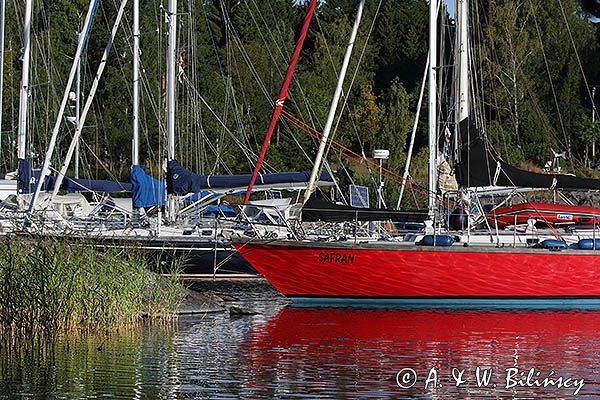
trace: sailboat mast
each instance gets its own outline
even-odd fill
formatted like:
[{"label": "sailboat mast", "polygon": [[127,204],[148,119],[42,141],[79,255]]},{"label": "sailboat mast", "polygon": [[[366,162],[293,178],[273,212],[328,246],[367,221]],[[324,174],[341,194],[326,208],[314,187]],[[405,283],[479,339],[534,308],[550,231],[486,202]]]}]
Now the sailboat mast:
[{"label": "sailboat mast", "polygon": [[126,5],[128,0],[122,0],[120,5],[111,31],[95,76],[93,80],[85,103],[81,113],[81,118],[68,149],[65,158],[64,162],[56,178],[52,195],[53,200],[58,193],[74,153],[76,144],[80,140],[81,133],[98,87],[101,78],[107,63],[110,50],[122,19]]},{"label": "sailboat mast", "polygon": [[133,99],[132,97],[133,105],[133,110],[132,123],[133,127],[132,154],[132,165],[139,165],[139,65],[140,49],[139,14],[139,0],[133,0],[133,70],[132,77]]},{"label": "sailboat mast", "polygon": [[345,78],[359,27],[363,12],[365,0],[361,0],[359,4],[354,24],[346,51],[331,105],[326,123],[311,174],[304,196],[304,203],[306,203],[315,189],[316,183],[321,166],[322,160],[330,133],[332,127],[343,88]]},{"label": "sailboat mast", "polygon": [[26,159],[26,143],[27,121],[28,96],[29,84],[30,56],[30,33],[32,14],[33,0],[26,0],[25,5],[24,24],[23,49],[22,60],[23,58],[22,77],[20,89],[19,115],[18,128],[18,140],[17,149],[18,159]]},{"label": "sailboat mast", "polygon": [[[76,85],[75,93],[76,97],[75,102],[75,119],[76,127],[78,127],[80,123],[80,116],[81,110],[80,106],[81,100],[81,59],[77,59]],[[76,143],[75,153],[74,168],[74,176],[77,180],[79,177],[80,147],[80,142],[79,139]],[[78,33],[78,42],[81,38],[81,33]]]},{"label": "sailboat mast", "polygon": [[413,152],[416,135],[421,111],[424,94],[425,87],[427,83],[427,79],[429,68],[429,56],[428,56],[425,67],[421,86],[419,98],[417,104],[416,113],[408,149],[406,162],[402,180],[398,199],[396,209],[400,209],[404,193],[408,179]]},{"label": "sailboat mast", "polygon": [[[175,70],[177,45],[176,38],[177,16],[177,0],[169,0],[168,5],[168,13],[167,17],[168,25],[168,44],[166,64],[167,64],[167,91],[166,95],[167,99],[166,115],[167,147],[167,161],[175,160],[175,87],[176,77]],[[169,220],[174,221],[175,217],[175,200],[173,195],[168,195],[168,216]]]},{"label": "sailboat mast", "polygon": [[3,67],[4,63],[4,52],[5,20],[6,0],[0,0],[0,150],[2,147],[2,120],[3,98],[3,75],[4,71]]},{"label": "sailboat mast", "polygon": [[77,49],[74,57],[74,61],[72,65],[58,113],[44,160],[39,178],[29,206],[29,211],[33,210],[37,204],[37,200],[42,189],[45,178],[49,173],[51,160],[53,155],[64,113],[66,107],[70,92],[76,73],[77,64],[81,58],[84,43],[89,31],[93,14],[99,0],[91,0],[83,27],[82,33],[79,38]]},{"label": "sailboat mast", "polygon": [[429,114],[428,118],[429,126],[429,166],[428,177],[430,194],[428,207],[430,217],[434,217],[436,206],[435,194],[437,193],[437,66],[437,40],[438,0],[430,0],[430,18],[429,47],[429,93],[428,106]]},{"label": "sailboat mast", "polygon": [[456,119],[457,123],[464,121],[469,115],[469,83],[468,70],[469,66],[468,53],[468,4],[467,0],[456,0],[457,43],[456,46],[458,53],[457,61],[458,63],[458,82],[457,89],[458,91],[456,99],[457,104],[456,111]]},{"label": "sailboat mast", "polygon": [[294,71],[304,43],[313,14],[317,4],[317,0],[310,0],[307,13],[304,20],[302,28],[289,64],[284,79],[278,98],[275,102],[275,106],[269,126],[258,157],[257,162],[254,168],[252,176],[245,195],[244,204],[248,203],[252,190],[260,169],[270,141],[287,97],[289,86],[293,77]]}]

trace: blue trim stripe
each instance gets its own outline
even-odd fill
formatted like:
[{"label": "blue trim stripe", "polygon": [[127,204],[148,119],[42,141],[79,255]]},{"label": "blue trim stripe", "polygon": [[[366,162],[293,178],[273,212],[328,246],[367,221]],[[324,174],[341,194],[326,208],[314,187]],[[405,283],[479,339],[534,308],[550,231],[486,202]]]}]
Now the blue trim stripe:
[{"label": "blue trim stripe", "polygon": [[289,299],[293,302],[292,306],[303,307],[342,307],[375,308],[396,308],[427,309],[431,308],[444,309],[569,309],[600,309],[600,298],[509,298],[505,299],[499,298],[376,298],[342,298],[296,297],[290,296]]}]

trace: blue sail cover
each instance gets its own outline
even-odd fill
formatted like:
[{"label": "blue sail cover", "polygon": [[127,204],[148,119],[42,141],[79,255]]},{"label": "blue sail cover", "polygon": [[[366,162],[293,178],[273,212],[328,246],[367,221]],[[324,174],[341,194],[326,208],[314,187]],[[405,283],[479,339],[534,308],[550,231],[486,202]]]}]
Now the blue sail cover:
[{"label": "blue sail cover", "polygon": [[[40,171],[32,171],[31,166],[29,160],[23,159],[18,159],[17,178],[17,194],[28,194],[34,192],[40,175]],[[52,178],[46,177],[44,187],[41,189],[45,190],[49,190],[53,188],[54,184],[54,179]]]},{"label": "blue sail cover", "polygon": [[129,183],[105,180],[77,179],[65,177],[61,186],[61,190],[87,192],[85,191],[96,192],[110,193],[127,192],[132,192],[132,184]]},{"label": "blue sail cover", "polygon": [[[182,167],[176,160],[171,160],[167,166],[167,190],[169,194],[184,195],[190,193],[197,193],[207,189],[224,189],[245,187],[249,185],[252,175],[215,175],[211,176],[199,175],[189,171]],[[310,172],[285,172],[287,173],[259,174],[256,181],[255,186],[267,185],[290,184],[297,183],[306,184],[309,180],[310,176]],[[318,180],[322,182],[333,182],[333,179],[329,173],[322,173]]]},{"label": "blue sail cover", "polygon": [[165,183],[147,174],[141,167],[134,165],[131,170],[132,200],[134,208],[143,208],[155,206],[163,206],[165,203]]},{"label": "blue sail cover", "polygon": [[[131,184],[106,180],[78,179],[65,177],[61,185],[61,190],[70,191],[87,192],[91,191],[96,192],[112,193],[121,192],[131,192]],[[28,194],[34,192],[41,173],[41,170],[32,170],[29,160],[19,159],[18,164],[18,169],[17,186],[19,194]],[[42,191],[48,191],[54,189],[56,178],[51,176],[46,176]]]},{"label": "blue sail cover", "polygon": [[18,159],[17,176],[17,193],[21,194],[26,193],[31,193],[31,176],[32,172],[29,164],[27,160],[22,159]]}]

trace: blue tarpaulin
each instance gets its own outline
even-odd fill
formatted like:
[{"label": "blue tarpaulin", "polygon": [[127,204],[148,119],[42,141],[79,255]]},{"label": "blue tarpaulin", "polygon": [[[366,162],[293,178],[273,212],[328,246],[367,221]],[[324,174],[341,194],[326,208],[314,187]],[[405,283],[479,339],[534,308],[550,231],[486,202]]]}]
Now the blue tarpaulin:
[{"label": "blue tarpaulin", "polygon": [[134,165],[131,170],[132,200],[134,208],[142,208],[156,206],[163,206],[165,203],[165,183],[147,174],[141,167]]},{"label": "blue tarpaulin", "polygon": [[[177,161],[173,160],[168,162],[167,171],[167,189],[169,194],[184,195],[190,193],[198,193],[208,189],[224,189],[245,187],[249,185],[252,175],[215,175],[211,176],[199,175],[185,169]],[[310,172],[284,172],[286,173],[259,174],[256,181],[255,186],[299,183],[306,184],[309,180],[310,176]],[[333,182],[333,178],[326,172],[321,174],[319,181]]]}]

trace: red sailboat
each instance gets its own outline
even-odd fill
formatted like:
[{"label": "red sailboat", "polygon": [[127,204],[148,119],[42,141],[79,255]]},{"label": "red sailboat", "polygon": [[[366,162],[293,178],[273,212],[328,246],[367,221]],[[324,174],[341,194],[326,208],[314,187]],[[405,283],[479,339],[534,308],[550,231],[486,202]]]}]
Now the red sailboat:
[{"label": "red sailboat", "polygon": [[[240,240],[233,243],[240,254],[279,291],[294,301],[335,304],[350,302],[386,302],[451,306],[571,306],[600,306],[600,251],[600,239],[595,238],[595,225],[600,217],[600,210],[590,207],[578,207],[528,202],[518,205],[496,209],[487,219],[499,222],[495,228],[481,234],[488,241],[471,241],[476,232],[449,232],[443,227],[436,187],[437,155],[436,69],[437,3],[431,2],[431,44],[429,65],[430,101],[429,105],[430,139],[429,181],[430,185],[429,230],[417,243],[413,234],[394,241],[374,241],[362,242],[350,239],[334,241],[296,240]],[[455,137],[459,138],[454,164],[458,184],[467,194],[472,187],[524,187],[554,190],[569,189],[600,190],[600,180],[586,179],[568,175],[534,173],[516,168],[503,161],[491,148],[484,135],[469,119],[469,100],[466,2],[460,2],[457,15],[458,80],[457,84]],[[509,232],[510,244],[500,240],[499,227],[526,222],[531,218],[546,222],[554,231],[556,239],[552,240]],[[591,239],[574,236],[565,240],[553,226],[565,222],[593,225]],[[338,221],[350,214],[349,220],[358,221],[360,211],[345,210],[338,207],[336,217]],[[328,141],[326,125],[312,175],[320,170],[320,157]],[[332,104],[330,118],[336,111]],[[388,220],[383,213],[381,220]]]},{"label": "red sailboat", "polygon": [[465,247],[455,245],[444,247],[422,246],[400,243],[375,242],[361,244],[334,242],[320,245],[309,242],[278,241],[264,242],[234,243],[239,253],[281,293],[297,302],[335,303],[350,302],[370,303],[374,301],[407,304],[423,304],[453,306],[473,304],[479,306],[494,305],[503,300],[502,305],[546,306],[547,300],[555,300],[554,305],[578,304],[582,306],[600,304],[600,252],[592,250],[567,249],[560,251],[532,248],[493,248],[489,246]]}]

